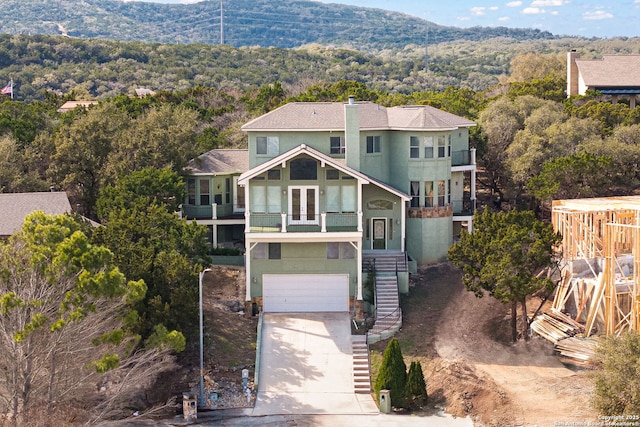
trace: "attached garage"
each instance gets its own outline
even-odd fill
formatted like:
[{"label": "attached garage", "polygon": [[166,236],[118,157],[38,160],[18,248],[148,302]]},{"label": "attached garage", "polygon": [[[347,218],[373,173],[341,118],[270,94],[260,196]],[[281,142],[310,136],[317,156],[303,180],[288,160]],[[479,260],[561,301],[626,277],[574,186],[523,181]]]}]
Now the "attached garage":
[{"label": "attached garage", "polygon": [[347,312],[349,307],[349,275],[278,275],[268,274],[263,276],[263,312]]}]

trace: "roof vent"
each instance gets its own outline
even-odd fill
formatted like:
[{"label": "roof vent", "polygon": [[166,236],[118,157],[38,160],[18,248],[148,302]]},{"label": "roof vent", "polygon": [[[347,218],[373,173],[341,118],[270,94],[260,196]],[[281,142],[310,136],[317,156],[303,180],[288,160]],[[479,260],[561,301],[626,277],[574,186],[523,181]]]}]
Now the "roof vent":
[{"label": "roof vent", "polygon": [[354,105],[355,103],[355,98],[352,96],[351,96],[347,99],[349,99],[349,103],[350,105]]}]

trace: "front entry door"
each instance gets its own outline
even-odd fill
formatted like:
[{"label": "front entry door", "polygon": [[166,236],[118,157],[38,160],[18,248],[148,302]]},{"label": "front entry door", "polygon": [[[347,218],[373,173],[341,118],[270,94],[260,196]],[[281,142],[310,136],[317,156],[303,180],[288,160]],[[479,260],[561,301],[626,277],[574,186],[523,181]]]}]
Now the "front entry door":
[{"label": "front entry door", "polygon": [[373,229],[372,238],[372,249],[377,250],[375,249],[382,250],[386,249],[386,224],[387,218],[372,218],[372,231]]}]

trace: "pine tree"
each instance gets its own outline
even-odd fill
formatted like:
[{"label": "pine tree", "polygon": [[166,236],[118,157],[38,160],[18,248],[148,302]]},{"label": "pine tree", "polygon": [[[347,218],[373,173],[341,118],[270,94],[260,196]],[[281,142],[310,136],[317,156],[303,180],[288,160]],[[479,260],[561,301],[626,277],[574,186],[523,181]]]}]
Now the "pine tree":
[{"label": "pine tree", "polygon": [[413,361],[411,363],[407,377],[406,389],[406,396],[408,407],[416,407],[418,408],[424,406],[427,402],[428,398],[425,380],[420,361]]},{"label": "pine tree", "polygon": [[396,338],[393,338],[386,347],[380,369],[374,385],[374,390],[379,400],[379,391],[385,389],[390,390],[391,404],[395,407],[404,407],[405,403],[405,387],[407,379],[406,367],[399,344]]}]

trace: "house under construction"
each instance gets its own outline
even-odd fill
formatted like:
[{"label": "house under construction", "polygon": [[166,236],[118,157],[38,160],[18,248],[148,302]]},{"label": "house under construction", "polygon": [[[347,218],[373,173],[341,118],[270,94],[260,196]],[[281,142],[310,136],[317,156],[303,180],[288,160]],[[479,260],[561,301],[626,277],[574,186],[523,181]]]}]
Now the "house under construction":
[{"label": "house under construction", "polygon": [[640,196],[564,200],[554,201],[552,207],[552,220],[554,229],[562,234],[562,279],[557,288],[552,308],[532,323],[532,330],[554,342],[561,354],[586,361],[592,356],[596,343],[592,340],[580,339],[598,335],[620,335],[623,331],[640,329]]}]

